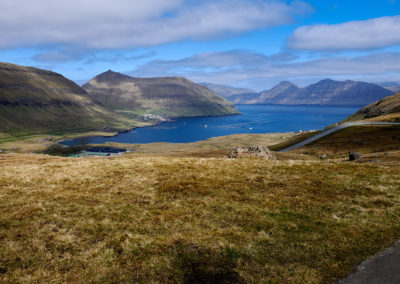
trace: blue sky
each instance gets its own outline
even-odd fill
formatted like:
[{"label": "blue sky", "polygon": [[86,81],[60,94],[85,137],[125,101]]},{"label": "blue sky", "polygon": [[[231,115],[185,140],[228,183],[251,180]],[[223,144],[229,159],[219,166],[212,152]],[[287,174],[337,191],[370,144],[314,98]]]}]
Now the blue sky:
[{"label": "blue sky", "polygon": [[0,5],[0,61],[53,70],[81,84],[109,69],[139,77],[166,76],[184,76],[197,82],[208,82],[262,90],[269,88],[283,80],[290,80],[300,85],[304,85],[326,78],[341,80],[350,79],[374,82],[389,81],[400,81],[400,0],[326,0],[299,1],[239,0],[72,0],[68,1],[36,0],[33,7],[30,0],[1,0]]}]

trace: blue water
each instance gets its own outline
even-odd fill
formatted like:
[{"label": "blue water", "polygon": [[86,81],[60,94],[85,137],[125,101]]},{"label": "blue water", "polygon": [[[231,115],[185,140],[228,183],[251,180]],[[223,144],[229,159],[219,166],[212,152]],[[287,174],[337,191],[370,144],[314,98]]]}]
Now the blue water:
[{"label": "blue water", "polygon": [[233,134],[254,133],[291,132],[291,131],[323,129],[326,126],[340,121],[357,111],[359,107],[304,106],[258,105],[236,105],[237,109],[242,113],[241,115],[209,117],[181,118],[171,122],[167,122],[159,125],[148,127],[138,128],[128,132],[122,133],[114,137],[104,137],[98,136],[72,139],[63,141],[62,144],[70,146],[89,144],[101,144],[109,142],[140,144],[158,142],[182,143],[193,142],[203,140],[213,137],[222,136]]}]

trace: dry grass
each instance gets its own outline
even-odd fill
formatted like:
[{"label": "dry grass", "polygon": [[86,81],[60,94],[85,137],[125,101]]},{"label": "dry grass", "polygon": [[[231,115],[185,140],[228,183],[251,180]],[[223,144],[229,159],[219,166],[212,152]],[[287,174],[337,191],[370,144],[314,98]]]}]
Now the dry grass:
[{"label": "dry grass", "polygon": [[[383,155],[386,152],[400,150],[400,126],[356,126],[347,128],[314,142],[299,149],[290,151],[294,153],[300,153],[320,156],[321,153],[325,153],[334,157],[339,157],[345,155],[350,151],[356,151],[363,154],[380,153]],[[392,156],[388,156],[389,159]],[[395,157],[397,161],[399,160]]]},{"label": "dry grass", "polygon": [[355,264],[385,247],[390,246],[400,234],[400,169],[367,164],[324,162],[268,161],[256,159],[145,157],[124,156],[116,158],[81,158],[73,159],[17,154],[0,156],[0,283],[59,283],[63,282],[84,283],[158,283],[173,282],[180,283],[216,281],[223,283],[261,282],[270,283],[322,283],[331,282],[349,273]]},{"label": "dry grass", "polygon": [[393,113],[391,114],[383,115],[376,117],[368,119],[364,119],[363,121],[374,121],[383,122],[400,122],[400,113]]},{"label": "dry grass", "polygon": [[315,131],[311,132],[307,132],[293,135],[287,139],[282,142],[278,142],[270,147],[271,150],[275,151],[279,151],[301,142],[311,137],[316,135],[323,131]]}]

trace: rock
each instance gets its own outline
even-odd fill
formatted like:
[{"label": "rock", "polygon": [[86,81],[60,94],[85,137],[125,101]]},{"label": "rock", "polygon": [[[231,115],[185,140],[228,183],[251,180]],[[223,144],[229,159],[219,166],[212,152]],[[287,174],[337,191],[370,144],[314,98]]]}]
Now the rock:
[{"label": "rock", "polygon": [[242,147],[237,147],[233,148],[229,156],[231,158],[254,157],[260,157],[269,160],[275,160],[276,158],[274,153],[266,146],[244,146]]},{"label": "rock", "polygon": [[349,153],[349,161],[353,161],[357,160],[362,159],[363,156],[361,154],[351,151]]},{"label": "rock", "polygon": [[320,158],[321,159],[323,160],[327,158],[327,155],[325,153],[321,155]]},{"label": "rock", "polygon": [[4,151],[0,149],[0,153],[2,153]]},{"label": "rock", "polygon": [[37,142],[41,143],[53,141],[55,139],[52,137],[44,137],[46,138],[42,138],[37,141]]}]

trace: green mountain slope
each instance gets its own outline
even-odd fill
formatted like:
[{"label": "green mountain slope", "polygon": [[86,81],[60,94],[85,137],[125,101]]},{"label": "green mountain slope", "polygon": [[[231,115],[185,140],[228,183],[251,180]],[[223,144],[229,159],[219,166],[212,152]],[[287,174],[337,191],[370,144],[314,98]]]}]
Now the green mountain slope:
[{"label": "green mountain slope", "polygon": [[395,94],[397,95],[390,96],[383,99],[377,102],[371,104],[361,109],[357,112],[344,121],[353,121],[369,119],[369,120],[392,121],[400,121],[400,93]]},{"label": "green mountain slope", "polygon": [[182,77],[137,78],[130,77],[110,70],[97,76],[84,85],[83,87],[94,101],[109,109],[124,113],[130,113],[139,114],[150,113],[163,115],[173,117],[184,117],[207,116],[236,114],[238,112],[232,103],[219,96],[207,88]]},{"label": "green mountain slope", "polygon": [[84,90],[73,82],[54,72],[28,67],[20,66],[7,63],[0,63],[0,132],[6,133],[23,134],[41,133],[54,131],[87,130],[97,130],[105,127],[118,129],[121,128],[133,127],[135,123],[126,118],[112,112],[93,102]]}]

